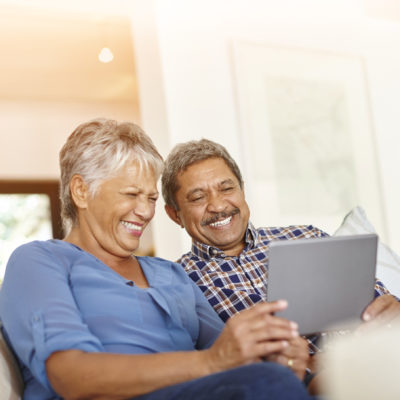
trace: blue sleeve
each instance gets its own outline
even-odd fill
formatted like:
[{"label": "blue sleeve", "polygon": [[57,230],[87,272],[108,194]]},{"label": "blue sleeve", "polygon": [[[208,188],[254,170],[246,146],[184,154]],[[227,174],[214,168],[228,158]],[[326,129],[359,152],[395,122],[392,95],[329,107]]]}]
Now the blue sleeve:
[{"label": "blue sleeve", "polygon": [[200,325],[199,328],[199,335],[196,346],[197,349],[204,349],[208,348],[212,345],[224,328],[224,324],[216,312],[212,307],[198,286],[188,277],[192,285],[195,294],[196,302],[196,310],[199,320]]},{"label": "blue sleeve", "polygon": [[52,353],[60,350],[79,349],[84,351],[93,352],[104,351],[99,339],[93,336],[84,322],[74,300],[70,287],[67,261],[65,257],[58,255],[50,250],[46,242],[33,242],[22,246],[15,250],[8,263],[5,277],[0,293],[0,315],[4,328],[15,351],[21,361],[44,386],[51,389],[46,373],[45,362]]}]

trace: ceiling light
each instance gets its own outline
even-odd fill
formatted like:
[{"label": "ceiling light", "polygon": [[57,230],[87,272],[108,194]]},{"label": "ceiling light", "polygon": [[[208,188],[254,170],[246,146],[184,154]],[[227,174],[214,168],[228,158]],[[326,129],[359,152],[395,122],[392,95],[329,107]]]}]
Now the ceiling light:
[{"label": "ceiling light", "polygon": [[108,47],[103,47],[105,48],[102,48],[98,55],[98,58],[100,62],[107,63],[111,62],[113,60],[114,56],[112,52]]}]

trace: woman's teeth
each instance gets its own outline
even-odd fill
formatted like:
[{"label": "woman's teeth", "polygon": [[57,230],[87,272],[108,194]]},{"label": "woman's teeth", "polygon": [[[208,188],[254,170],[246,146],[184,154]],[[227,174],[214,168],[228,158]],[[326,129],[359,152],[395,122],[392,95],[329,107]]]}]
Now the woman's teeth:
[{"label": "woman's teeth", "polygon": [[131,230],[134,230],[139,232],[142,231],[142,227],[132,223],[125,221],[121,221],[122,224],[126,227]]}]

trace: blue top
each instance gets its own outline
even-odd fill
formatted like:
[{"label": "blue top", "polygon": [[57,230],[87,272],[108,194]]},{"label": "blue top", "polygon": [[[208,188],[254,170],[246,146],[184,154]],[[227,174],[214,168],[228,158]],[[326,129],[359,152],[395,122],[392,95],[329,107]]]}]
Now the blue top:
[{"label": "blue top", "polygon": [[78,349],[88,352],[101,352],[137,354],[204,349],[212,344],[223,328],[223,323],[197,287],[188,277],[180,265],[160,258],[137,257],[149,284],[149,288],[140,288],[124,278],[92,255],[69,243],[58,240],[36,241],[20,246],[10,257],[0,295],[0,316],[5,336],[15,351],[20,363],[26,387],[23,399],[50,399],[59,398],[49,384],[45,368],[45,361],[54,351]]}]

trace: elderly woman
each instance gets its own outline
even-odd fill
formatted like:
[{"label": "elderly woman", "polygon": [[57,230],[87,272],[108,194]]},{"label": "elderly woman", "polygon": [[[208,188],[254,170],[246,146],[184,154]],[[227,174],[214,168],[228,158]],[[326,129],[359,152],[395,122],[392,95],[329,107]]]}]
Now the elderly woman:
[{"label": "elderly woman", "polygon": [[135,397],[141,399],[307,399],[308,395],[299,379],[288,369],[273,363],[259,362],[267,356],[284,350],[289,340],[298,334],[294,323],[271,316],[286,306],[280,302],[258,305],[235,316],[225,326],[200,292],[179,265],[159,258],[136,257],[132,254],[138,247],[141,235],[153,216],[158,195],[157,181],[163,166],[162,159],[149,137],[136,125],[108,120],[94,120],[79,126],[69,137],[60,154],[62,216],[66,233],[65,240],[36,241],[18,247],[10,258],[0,296],[0,314],[4,334],[18,359],[26,385],[24,399],[125,399]]}]

